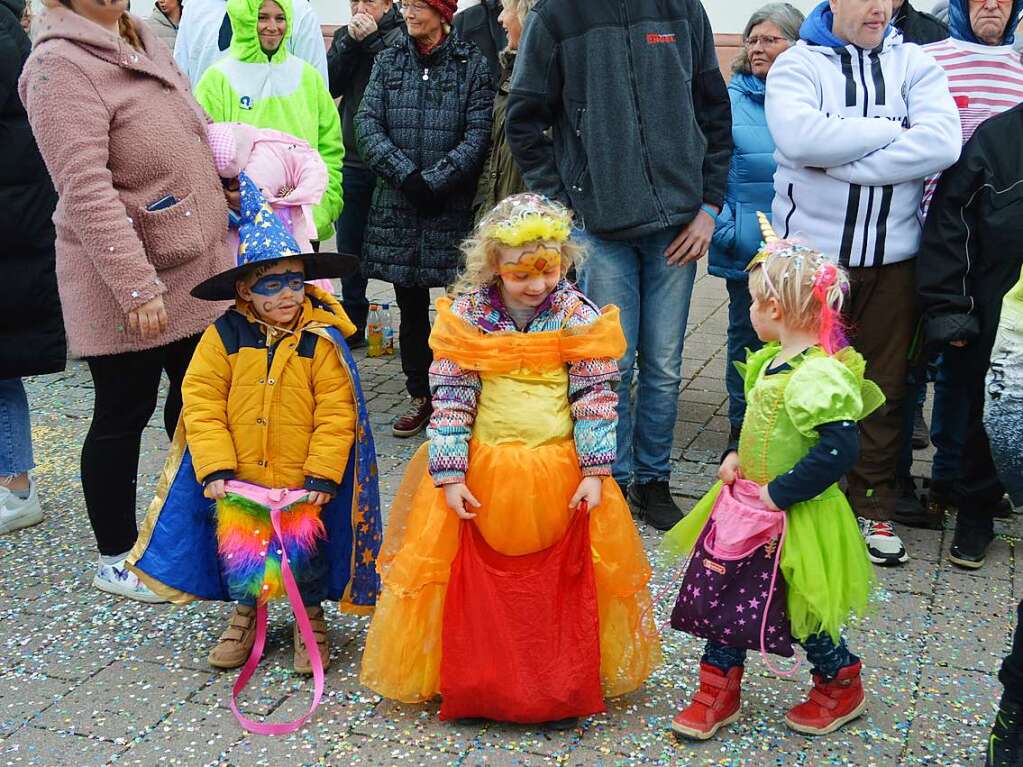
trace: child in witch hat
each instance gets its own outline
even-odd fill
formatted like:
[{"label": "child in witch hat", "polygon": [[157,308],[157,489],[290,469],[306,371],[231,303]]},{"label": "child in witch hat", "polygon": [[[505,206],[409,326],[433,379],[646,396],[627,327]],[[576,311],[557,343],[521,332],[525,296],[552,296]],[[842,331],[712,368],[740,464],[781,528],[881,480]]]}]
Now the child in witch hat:
[{"label": "child in witch hat", "polygon": [[[342,609],[367,613],[375,603],[379,582],[375,570],[381,527],[374,446],[356,368],[344,339],[356,329],[333,296],[305,282],[311,279],[344,276],[357,268],[354,257],[328,253],[303,253],[249,177],[240,175],[242,216],[238,266],[209,278],[191,291],[199,299],[236,301],[202,336],[182,385],[184,409],[164,472],[129,564],[155,592],[177,604],[199,598],[237,602],[222,636],[208,656],[212,667],[235,668],[246,662],[257,635],[257,610],[286,591],[281,572],[290,564],[318,647],[318,664],[295,630],[295,669],[306,673],[329,664],[329,645],[321,602],[338,598]],[[270,511],[258,500],[265,491],[299,499],[282,513],[279,532],[271,525]]]}]

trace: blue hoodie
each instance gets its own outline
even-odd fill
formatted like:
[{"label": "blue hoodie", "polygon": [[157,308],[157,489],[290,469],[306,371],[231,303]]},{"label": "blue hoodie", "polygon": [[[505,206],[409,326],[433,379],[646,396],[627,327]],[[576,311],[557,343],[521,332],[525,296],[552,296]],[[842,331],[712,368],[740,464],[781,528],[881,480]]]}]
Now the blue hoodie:
[{"label": "blue hoodie", "polygon": [[[824,0],[812,10],[800,27],[800,38],[810,44],[834,48],[843,48],[851,43],[838,37],[833,32],[833,17],[828,0]],[[893,27],[889,24],[885,31],[885,38],[894,31]],[[1014,0],[1015,3],[1023,2],[1023,0]]]},{"label": "blue hoodie", "polygon": [[[967,42],[979,44],[983,44],[974,34],[970,23],[968,7],[968,0],[950,0],[948,24],[950,33],[953,38]],[[1021,13],[1023,9],[1023,0],[1013,0],[1006,31],[1002,44],[1009,45],[1013,44],[1015,29],[1019,22]]]}]

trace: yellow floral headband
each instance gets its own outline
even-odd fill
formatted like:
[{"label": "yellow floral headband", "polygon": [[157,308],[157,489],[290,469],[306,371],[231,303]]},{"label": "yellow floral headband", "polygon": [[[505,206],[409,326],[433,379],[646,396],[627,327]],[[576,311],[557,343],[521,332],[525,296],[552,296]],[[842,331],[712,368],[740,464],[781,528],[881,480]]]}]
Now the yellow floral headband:
[{"label": "yellow floral headband", "polygon": [[498,221],[485,229],[484,234],[486,238],[495,240],[506,246],[517,247],[532,242],[566,242],[571,234],[571,215],[566,208],[540,195],[526,193],[509,198],[512,203],[512,210]]}]

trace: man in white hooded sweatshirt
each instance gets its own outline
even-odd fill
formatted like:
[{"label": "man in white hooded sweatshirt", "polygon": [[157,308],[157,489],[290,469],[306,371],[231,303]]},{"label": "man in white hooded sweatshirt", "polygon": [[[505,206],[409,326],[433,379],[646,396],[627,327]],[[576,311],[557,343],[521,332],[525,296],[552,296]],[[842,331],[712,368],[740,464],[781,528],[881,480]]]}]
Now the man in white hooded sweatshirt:
[{"label": "man in white hooded sweatshirt", "polygon": [[848,476],[848,498],[858,516],[872,562],[883,565],[901,564],[910,558],[891,524],[897,493],[895,479],[901,432],[901,400],[918,317],[915,299],[915,260],[921,232],[918,214],[925,177],[951,166],[959,156],[961,141],[959,118],[943,70],[916,45],[903,44],[900,33],[891,27],[892,0],[830,0],[817,5],[800,30],[801,41],[778,57],[767,78],[765,107],[768,125],[776,146],[775,197],[772,212],[774,228],[784,237],[800,238],[848,268],[852,287],[844,308],[855,346],[868,361],[867,375],[883,389],[887,403],[862,423],[860,460]]}]

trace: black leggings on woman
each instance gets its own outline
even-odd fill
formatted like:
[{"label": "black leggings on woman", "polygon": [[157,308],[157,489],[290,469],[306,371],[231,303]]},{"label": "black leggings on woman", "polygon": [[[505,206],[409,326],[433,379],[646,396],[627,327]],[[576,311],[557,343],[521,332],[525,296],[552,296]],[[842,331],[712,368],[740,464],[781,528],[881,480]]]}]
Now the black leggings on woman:
[{"label": "black leggings on woman", "polygon": [[136,486],[142,434],[157,405],[161,375],[166,371],[170,384],[164,414],[164,424],[168,436],[172,437],[182,408],[181,383],[200,336],[193,336],[154,349],[86,358],[94,384],[95,401],[92,421],[82,449],[81,464],[82,483],[88,513],[100,554],[110,556],[122,554],[132,549],[138,534],[136,516]]}]

